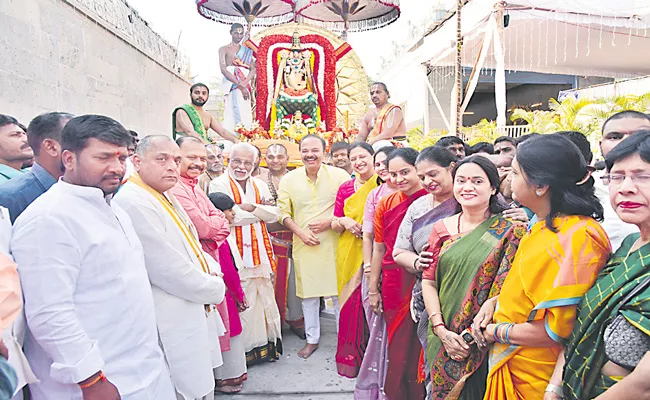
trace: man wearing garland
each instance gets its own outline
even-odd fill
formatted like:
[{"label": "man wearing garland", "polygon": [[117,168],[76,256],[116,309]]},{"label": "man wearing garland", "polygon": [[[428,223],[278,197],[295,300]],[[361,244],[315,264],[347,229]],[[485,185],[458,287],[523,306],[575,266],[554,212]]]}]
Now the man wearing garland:
[{"label": "man wearing garland", "polygon": [[187,104],[177,107],[172,114],[173,138],[175,139],[179,136],[191,136],[199,139],[206,144],[212,143],[208,131],[210,128],[223,138],[234,143],[239,142],[236,136],[217,122],[216,118],[211,114],[203,109],[209,98],[209,88],[204,83],[197,83],[191,86],[190,91],[191,104]]},{"label": "man wearing garland", "polygon": [[380,142],[397,142],[396,145],[406,146],[406,127],[403,114],[401,108],[388,102],[390,95],[385,84],[381,82],[376,82],[371,85],[370,95],[375,108],[370,110],[363,118],[360,125],[357,141],[366,141],[372,145],[379,144],[379,147],[383,147]]},{"label": "man wearing garland", "polygon": [[133,158],[135,172],[114,199],[126,212],[131,219],[144,251],[144,261],[153,294],[159,342],[164,354],[178,398],[185,400],[213,400],[215,385],[213,369],[223,364],[218,336],[225,332],[224,324],[214,305],[223,302],[226,289],[219,264],[208,254],[203,251],[198,238],[198,231],[172,191],[179,179],[179,167],[181,157],[178,145],[167,135],[151,135],[142,139]]},{"label": "man wearing garland", "polygon": [[219,64],[223,79],[221,87],[225,102],[224,115],[224,126],[229,130],[234,130],[238,124],[242,124],[249,129],[253,123],[251,101],[252,89],[250,83],[254,79],[256,72],[253,50],[241,44],[245,35],[243,26],[237,22],[231,26],[230,32],[232,39],[231,43],[219,49]]},{"label": "man wearing garland", "polygon": [[231,232],[235,237],[238,250],[243,259],[244,266],[239,272],[249,308],[240,314],[242,322],[247,362],[249,366],[260,362],[277,360],[282,352],[280,315],[274,293],[273,280],[276,270],[275,259],[269,233],[266,224],[277,222],[280,216],[279,208],[274,205],[268,186],[261,180],[251,176],[258,157],[257,149],[249,143],[239,143],[232,147],[227,173],[211,182],[210,193],[220,192],[230,196],[237,205]]}]

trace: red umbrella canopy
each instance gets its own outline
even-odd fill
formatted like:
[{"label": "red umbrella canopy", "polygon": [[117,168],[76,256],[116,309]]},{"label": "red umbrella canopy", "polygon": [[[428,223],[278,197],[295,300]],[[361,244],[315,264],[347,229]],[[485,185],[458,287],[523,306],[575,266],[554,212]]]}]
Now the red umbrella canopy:
[{"label": "red umbrella canopy", "polygon": [[376,29],[390,24],[399,18],[400,14],[399,0],[296,0],[296,14],[309,23],[323,27],[333,31],[354,32]]},{"label": "red umbrella canopy", "polygon": [[273,26],[279,24],[290,22],[294,20],[294,0],[196,0],[197,8],[199,13],[206,18],[219,22],[227,24],[247,22],[251,26]]}]

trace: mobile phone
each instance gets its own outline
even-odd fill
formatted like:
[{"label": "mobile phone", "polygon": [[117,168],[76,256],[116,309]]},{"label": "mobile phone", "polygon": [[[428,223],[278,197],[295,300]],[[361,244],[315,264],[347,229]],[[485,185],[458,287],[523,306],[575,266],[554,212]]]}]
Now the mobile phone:
[{"label": "mobile phone", "polygon": [[460,334],[460,335],[465,342],[469,345],[473,344],[475,341],[475,340],[469,329],[464,329]]}]

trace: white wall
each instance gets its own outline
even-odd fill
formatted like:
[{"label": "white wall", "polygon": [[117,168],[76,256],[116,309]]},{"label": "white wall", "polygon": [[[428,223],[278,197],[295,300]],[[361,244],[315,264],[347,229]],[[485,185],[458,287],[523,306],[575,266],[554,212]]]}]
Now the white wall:
[{"label": "white wall", "polygon": [[181,68],[174,56],[176,50],[158,36],[121,0],[0,0],[0,26],[2,30],[0,37],[0,113],[12,115],[25,124],[42,112],[57,110],[78,114],[94,113],[107,115],[120,121],[129,129],[137,130],[140,135],[171,133],[171,111],[176,106],[189,100],[189,84],[179,73]]}]

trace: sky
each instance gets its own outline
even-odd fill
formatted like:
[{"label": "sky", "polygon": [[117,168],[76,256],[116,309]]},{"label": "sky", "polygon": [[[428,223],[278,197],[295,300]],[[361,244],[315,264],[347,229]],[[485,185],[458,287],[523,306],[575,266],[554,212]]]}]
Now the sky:
[{"label": "sky", "polygon": [[[210,81],[215,77],[221,77],[218,65],[218,49],[230,42],[229,26],[206,19],[197,12],[194,0],[127,0],[130,6],[136,9],[139,15],[148,22],[150,27],[173,45],[178,47],[189,59],[193,76],[196,76],[195,81]],[[380,71],[382,51],[392,52],[392,40],[405,41],[408,34],[408,21],[421,19],[423,8],[430,10],[435,0],[400,0],[401,16],[395,23],[381,29],[357,33],[349,33],[348,41],[363,62],[367,74],[372,78],[377,77]],[[254,27],[253,34],[262,29]],[[427,2],[427,6],[421,5]]]}]

